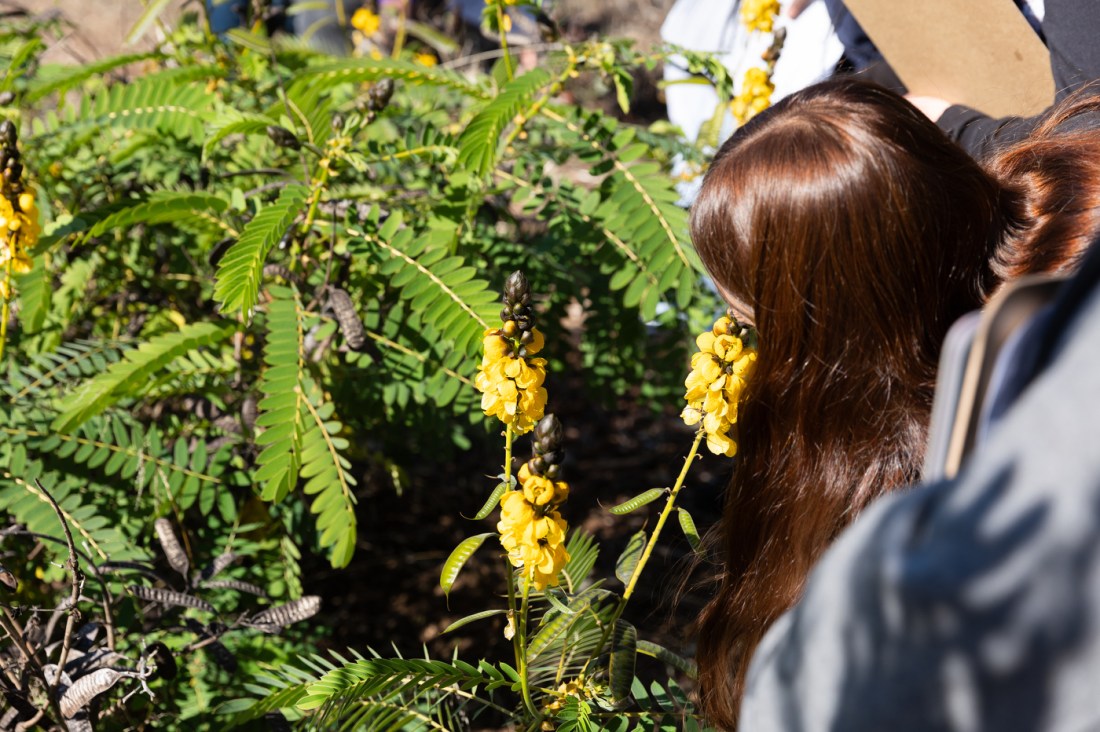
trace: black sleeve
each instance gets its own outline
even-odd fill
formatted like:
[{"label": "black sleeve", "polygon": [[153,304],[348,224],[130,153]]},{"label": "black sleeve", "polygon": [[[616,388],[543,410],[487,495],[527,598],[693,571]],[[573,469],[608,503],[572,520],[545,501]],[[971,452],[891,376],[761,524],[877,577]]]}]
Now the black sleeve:
[{"label": "black sleeve", "polygon": [[1046,0],[1043,30],[1050,53],[1052,71],[1056,89],[1056,100],[1059,101],[1085,84],[1100,78],[1100,43],[1096,42],[1100,30],[1100,10],[1094,0]]},{"label": "black sleeve", "polygon": [[937,119],[937,125],[953,140],[977,160],[985,159],[995,150],[1026,138],[1038,123],[1040,116],[1023,118],[1019,117],[992,118],[978,111],[963,105],[952,105]]}]

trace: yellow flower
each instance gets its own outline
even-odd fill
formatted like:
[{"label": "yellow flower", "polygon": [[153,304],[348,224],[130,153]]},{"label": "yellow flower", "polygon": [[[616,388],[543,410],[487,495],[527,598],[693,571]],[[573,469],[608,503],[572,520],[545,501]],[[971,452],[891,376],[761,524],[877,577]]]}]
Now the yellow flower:
[{"label": "yellow flower", "polygon": [[757,114],[770,106],[770,98],[775,89],[769,71],[754,66],[746,72],[740,93],[730,103],[731,112],[739,124],[743,124]]},{"label": "yellow flower", "polygon": [[414,57],[414,61],[419,64],[428,67],[433,67],[437,65],[438,61],[435,55],[429,52],[417,52]]},{"label": "yellow flower", "polygon": [[750,31],[758,31],[768,33],[772,32],[774,20],[780,9],[779,0],[743,0],[740,11],[741,23]]},{"label": "yellow flower", "polygon": [[[482,394],[482,408],[486,415],[496,417],[509,426],[518,434],[529,432],[544,414],[548,394],[542,385],[545,379],[545,360],[540,358],[520,357],[511,355],[518,351],[517,343],[497,330],[486,330],[483,341],[484,355],[474,383]],[[532,330],[532,342],[526,348],[528,353],[532,353],[532,347],[541,348],[543,339],[537,330]]]},{"label": "yellow flower", "polygon": [[549,586],[557,586],[559,573],[570,557],[564,546],[567,524],[556,510],[545,510],[527,499],[526,490],[514,490],[506,493],[501,499],[501,518],[497,525],[501,543],[507,552],[510,563],[516,567],[523,567],[527,578],[540,591]]},{"label": "yellow flower", "polygon": [[707,439],[707,447],[712,453],[731,457],[736,454],[737,446],[735,436],[739,399],[756,361],[756,350],[746,347],[739,336],[733,333],[740,328],[728,316],[717,319],[711,330],[700,334],[695,341],[699,350],[691,359],[692,369],[685,381],[687,405],[680,416],[690,426],[701,423]]},{"label": "yellow flower", "polygon": [[367,8],[361,7],[355,11],[350,22],[353,28],[358,30],[368,37],[374,35],[380,28],[381,24],[381,20],[379,16]]}]

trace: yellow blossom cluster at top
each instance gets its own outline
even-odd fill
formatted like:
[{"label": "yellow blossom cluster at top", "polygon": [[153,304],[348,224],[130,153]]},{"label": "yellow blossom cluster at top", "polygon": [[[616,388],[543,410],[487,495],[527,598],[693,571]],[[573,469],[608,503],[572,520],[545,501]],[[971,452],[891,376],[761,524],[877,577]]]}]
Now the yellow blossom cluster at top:
[{"label": "yellow blossom cluster at top", "polygon": [[711,330],[700,335],[696,341],[699,351],[691,360],[692,370],[685,382],[687,405],[681,415],[687,425],[694,425],[702,421],[708,448],[712,453],[732,457],[737,451],[736,433],[730,434],[737,422],[737,409],[742,391],[755,365],[757,357],[756,350],[745,346],[740,336],[741,328],[734,319],[724,316],[717,320]]},{"label": "yellow blossom cluster at top", "polygon": [[766,33],[772,32],[774,25],[774,21],[780,10],[779,0],[742,0],[740,11],[741,23],[750,31],[758,31]]},{"label": "yellow blossom cluster at top", "polygon": [[365,7],[361,7],[354,12],[351,18],[350,23],[352,27],[368,37],[372,36],[377,33],[381,26],[381,19],[377,14]]},{"label": "yellow blossom cluster at top", "polygon": [[730,102],[730,110],[740,126],[757,114],[770,106],[770,100],[775,88],[769,71],[758,67],[747,69],[740,91]]},{"label": "yellow blossom cluster at top", "polygon": [[30,192],[24,192],[18,195],[14,204],[5,196],[0,196],[0,268],[9,268],[16,273],[25,273],[31,270],[32,263],[27,250],[36,244],[39,235],[38,212],[34,197]]},{"label": "yellow blossom cluster at top", "polygon": [[530,357],[540,351],[544,343],[543,335],[536,329],[531,329],[531,341],[523,346],[526,355],[519,355],[520,346],[512,334],[507,333],[507,322],[505,328],[486,330],[483,341],[484,355],[474,383],[482,394],[482,409],[489,416],[496,417],[519,434],[527,433],[543,415],[547,399],[547,393],[544,384],[546,359]]},{"label": "yellow blossom cluster at top", "polygon": [[526,578],[541,592],[548,586],[557,586],[559,573],[569,559],[569,555],[565,548],[567,525],[557,509],[568,496],[568,485],[562,481],[556,481],[530,470],[527,463],[523,465],[517,476],[521,489],[506,492],[501,499],[501,517],[497,525],[501,543],[507,552],[512,566],[524,568]]}]

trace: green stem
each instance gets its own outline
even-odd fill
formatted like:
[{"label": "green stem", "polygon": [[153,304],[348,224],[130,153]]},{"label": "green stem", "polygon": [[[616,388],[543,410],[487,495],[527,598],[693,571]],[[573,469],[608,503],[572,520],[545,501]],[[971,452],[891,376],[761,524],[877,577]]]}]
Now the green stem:
[{"label": "green stem", "polygon": [[607,642],[615,625],[622,615],[628,602],[649,559],[665,524],[672,512],[676,500],[705,435],[705,431],[701,426],[696,434],[693,444],[685,460],[680,473],[670,493],[663,510],[645,548],[628,581],[624,592],[611,618],[604,628],[600,641],[579,675],[584,675],[592,661],[599,655]]},{"label": "green stem", "polygon": [[496,7],[497,17],[497,21],[500,37],[502,56],[508,81],[512,81],[514,77],[514,72],[510,53],[508,48],[507,35],[504,23],[505,14],[502,3],[498,1]]},{"label": "green stem", "polygon": [[529,713],[536,722],[540,720],[542,715],[536,710],[530,695],[527,661],[526,637],[527,629],[527,619],[529,603],[529,595],[532,581],[529,575],[525,580],[520,613],[517,624],[517,632],[516,636],[519,640],[517,660],[522,695],[524,703]]},{"label": "green stem", "polygon": [[647,545],[632,574],[620,603],[620,610],[616,617],[621,614],[622,609],[631,596],[644,568],[650,557],[661,532],[671,513],[676,500],[705,435],[705,431],[701,427],[697,432],[690,451],[684,462],[681,471],[665,505]]},{"label": "green stem", "polygon": [[11,289],[12,269],[13,259],[9,257],[8,261],[5,268],[4,277],[2,312],[0,312],[0,364],[2,362],[6,341],[9,317],[10,301],[13,293]]}]

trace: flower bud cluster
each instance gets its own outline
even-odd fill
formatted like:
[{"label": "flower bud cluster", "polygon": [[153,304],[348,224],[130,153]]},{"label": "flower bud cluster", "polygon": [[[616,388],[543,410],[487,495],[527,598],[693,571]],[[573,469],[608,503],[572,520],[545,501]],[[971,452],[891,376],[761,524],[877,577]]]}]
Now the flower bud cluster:
[{"label": "flower bud cluster", "polygon": [[773,32],[774,21],[780,10],[780,0],[743,0],[740,9],[740,18],[744,27],[750,31],[757,31],[767,33]]},{"label": "flower bud cluster", "polygon": [[753,67],[747,70],[740,91],[730,102],[730,110],[740,126],[757,114],[770,106],[771,96],[775,89],[770,70]]},{"label": "flower bud cluster", "polygon": [[544,342],[542,334],[534,327],[533,314],[529,304],[530,292],[528,283],[522,272],[517,271],[508,278],[504,290],[501,328],[486,330],[483,339],[484,355],[475,380],[476,386],[482,394],[482,409],[488,416],[495,416],[519,434],[529,432],[542,417],[545,409],[547,394],[544,385],[546,360],[532,357],[542,349]]},{"label": "flower bud cluster", "polygon": [[[36,244],[39,236],[38,213],[34,195],[25,189],[22,180],[23,167],[18,146],[16,126],[10,121],[6,120],[0,123],[0,268],[17,273],[27,273],[33,264],[27,250]],[[5,277],[3,281],[4,290],[0,295],[5,299],[10,298]]]},{"label": "flower bud cluster", "polygon": [[774,41],[762,56],[767,68],[752,67],[746,71],[740,90],[730,103],[730,110],[738,125],[743,125],[751,118],[769,107],[775,87],[772,78],[786,35],[785,28],[775,30],[774,21],[780,10],[779,0],[742,0],[740,11],[741,24],[750,32],[775,33]]},{"label": "flower bud cluster", "polygon": [[540,591],[549,586],[557,586],[559,573],[570,557],[564,546],[568,525],[557,510],[570,494],[568,484],[557,479],[563,457],[561,423],[551,414],[542,418],[535,428],[533,457],[520,468],[517,477],[520,488],[505,493],[501,499],[501,518],[496,527],[512,566],[524,568],[527,579]]},{"label": "flower bud cluster", "polygon": [[747,330],[731,317],[723,316],[717,320],[711,330],[700,335],[696,341],[699,351],[691,359],[692,370],[685,381],[687,405],[681,415],[687,425],[695,425],[701,421],[706,434],[708,448],[712,453],[731,457],[736,454],[737,447],[735,427],[740,396],[755,366],[757,356],[756,349],[743,345]]}]

